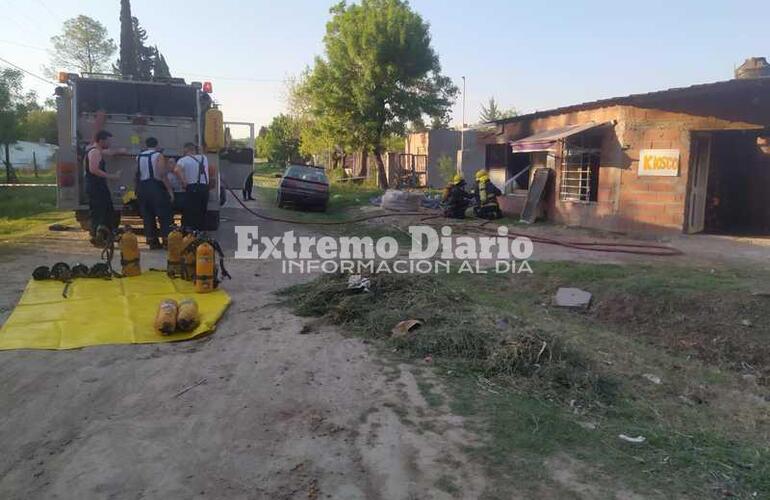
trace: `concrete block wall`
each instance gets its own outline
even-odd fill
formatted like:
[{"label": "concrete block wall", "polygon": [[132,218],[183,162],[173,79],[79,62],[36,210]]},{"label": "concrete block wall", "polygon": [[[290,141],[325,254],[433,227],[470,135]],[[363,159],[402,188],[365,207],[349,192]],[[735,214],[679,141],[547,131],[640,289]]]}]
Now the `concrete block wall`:
[{"label": "concrete block wall", "polygon": [[[691,134],[695,131],[755,129],[757,124],[723,120],[714,117],[619,105],[585,110],[512,122],[485,137],[486,142],[509,142],[541,131],[589,122],[603,123],[612,122],[613,126],[606,129],[603,138],[597,202],[570,202],[558,200],[561,177],[561,151],[557,152],[553,182],[546,203],[548,217],[554,221],[570,225],[625,232],[681,232],[685,226],[689,172]],[[680,153],[679,175],[675,177],[638,176],[638,163],[641,149],[678,149]]]}]

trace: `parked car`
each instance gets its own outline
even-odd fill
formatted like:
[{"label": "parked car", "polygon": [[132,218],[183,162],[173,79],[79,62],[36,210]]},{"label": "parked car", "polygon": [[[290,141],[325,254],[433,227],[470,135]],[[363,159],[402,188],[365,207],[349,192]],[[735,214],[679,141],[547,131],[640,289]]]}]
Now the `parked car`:
[{"label": "parked car", "polygon": [[305,208],[315,208],[325,212],[328,204],[329,194],[329,182],[323,168],[311,166],[297,165],[289,165],[281,177],[277,192],[277,205],[282,208],[287,202]]}]

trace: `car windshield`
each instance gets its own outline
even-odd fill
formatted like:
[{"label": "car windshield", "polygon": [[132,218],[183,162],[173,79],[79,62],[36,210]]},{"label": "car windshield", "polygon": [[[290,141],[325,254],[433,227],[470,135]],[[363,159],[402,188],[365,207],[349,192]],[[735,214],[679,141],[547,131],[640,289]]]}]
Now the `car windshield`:
[{"label": "car windshield", "polygon": [[286,171],[285,176],[302,180],[323,183],[329,183],[323,170],[319,168],[297,165],[293,165],[288,167]]}]

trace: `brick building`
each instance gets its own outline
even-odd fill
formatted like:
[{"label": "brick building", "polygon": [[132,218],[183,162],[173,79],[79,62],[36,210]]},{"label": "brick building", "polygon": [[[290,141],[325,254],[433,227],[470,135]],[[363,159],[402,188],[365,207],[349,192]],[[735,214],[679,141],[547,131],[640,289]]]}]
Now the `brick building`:
[{"label": "brick building", "polygon": [[486,167],[497,184],[517,185],[519,189],[527,189],[535,168],[548,168],[551,172],[543,206],[547,218],[557,222],[614,231],[667,231],[770,234],[770,78],[741,79],[597,101],[519,116],[495,122],[495,130],[479,138],[486,146]]}]

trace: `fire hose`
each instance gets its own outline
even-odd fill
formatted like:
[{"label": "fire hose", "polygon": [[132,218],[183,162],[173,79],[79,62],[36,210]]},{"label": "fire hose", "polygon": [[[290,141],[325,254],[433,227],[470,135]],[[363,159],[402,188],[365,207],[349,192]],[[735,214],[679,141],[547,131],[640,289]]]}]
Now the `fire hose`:
[{"label": "fire hose", "polygon": [[[662,245],[634,243],[600,242],[584,242],[564,240],[549,237],[539,236],[508,230],[507,235],[499,235],[495,228],[485,228],[483,224],[474,226],[463,225],[463,228],[469,228],[486,234],[510,238],[525,237],[536,243],[558,246],[572,249],[599,252],[668,257],[683,255],[682,251],[673,247]],[[426,216],[426,212],[389,212],[353,218],[344,220],[326,221],[304,221],[281,218],[260,213],[247,206],[243,201],[238,198],[234,191],[225,184],[225,189],[230,192],[239,205],[255,217],[268,221],[299,225],[341,225],[364,222],[370,220],[391,217],[414,216],[421,216],[421,222],[444,217],[438,213]]]}]

